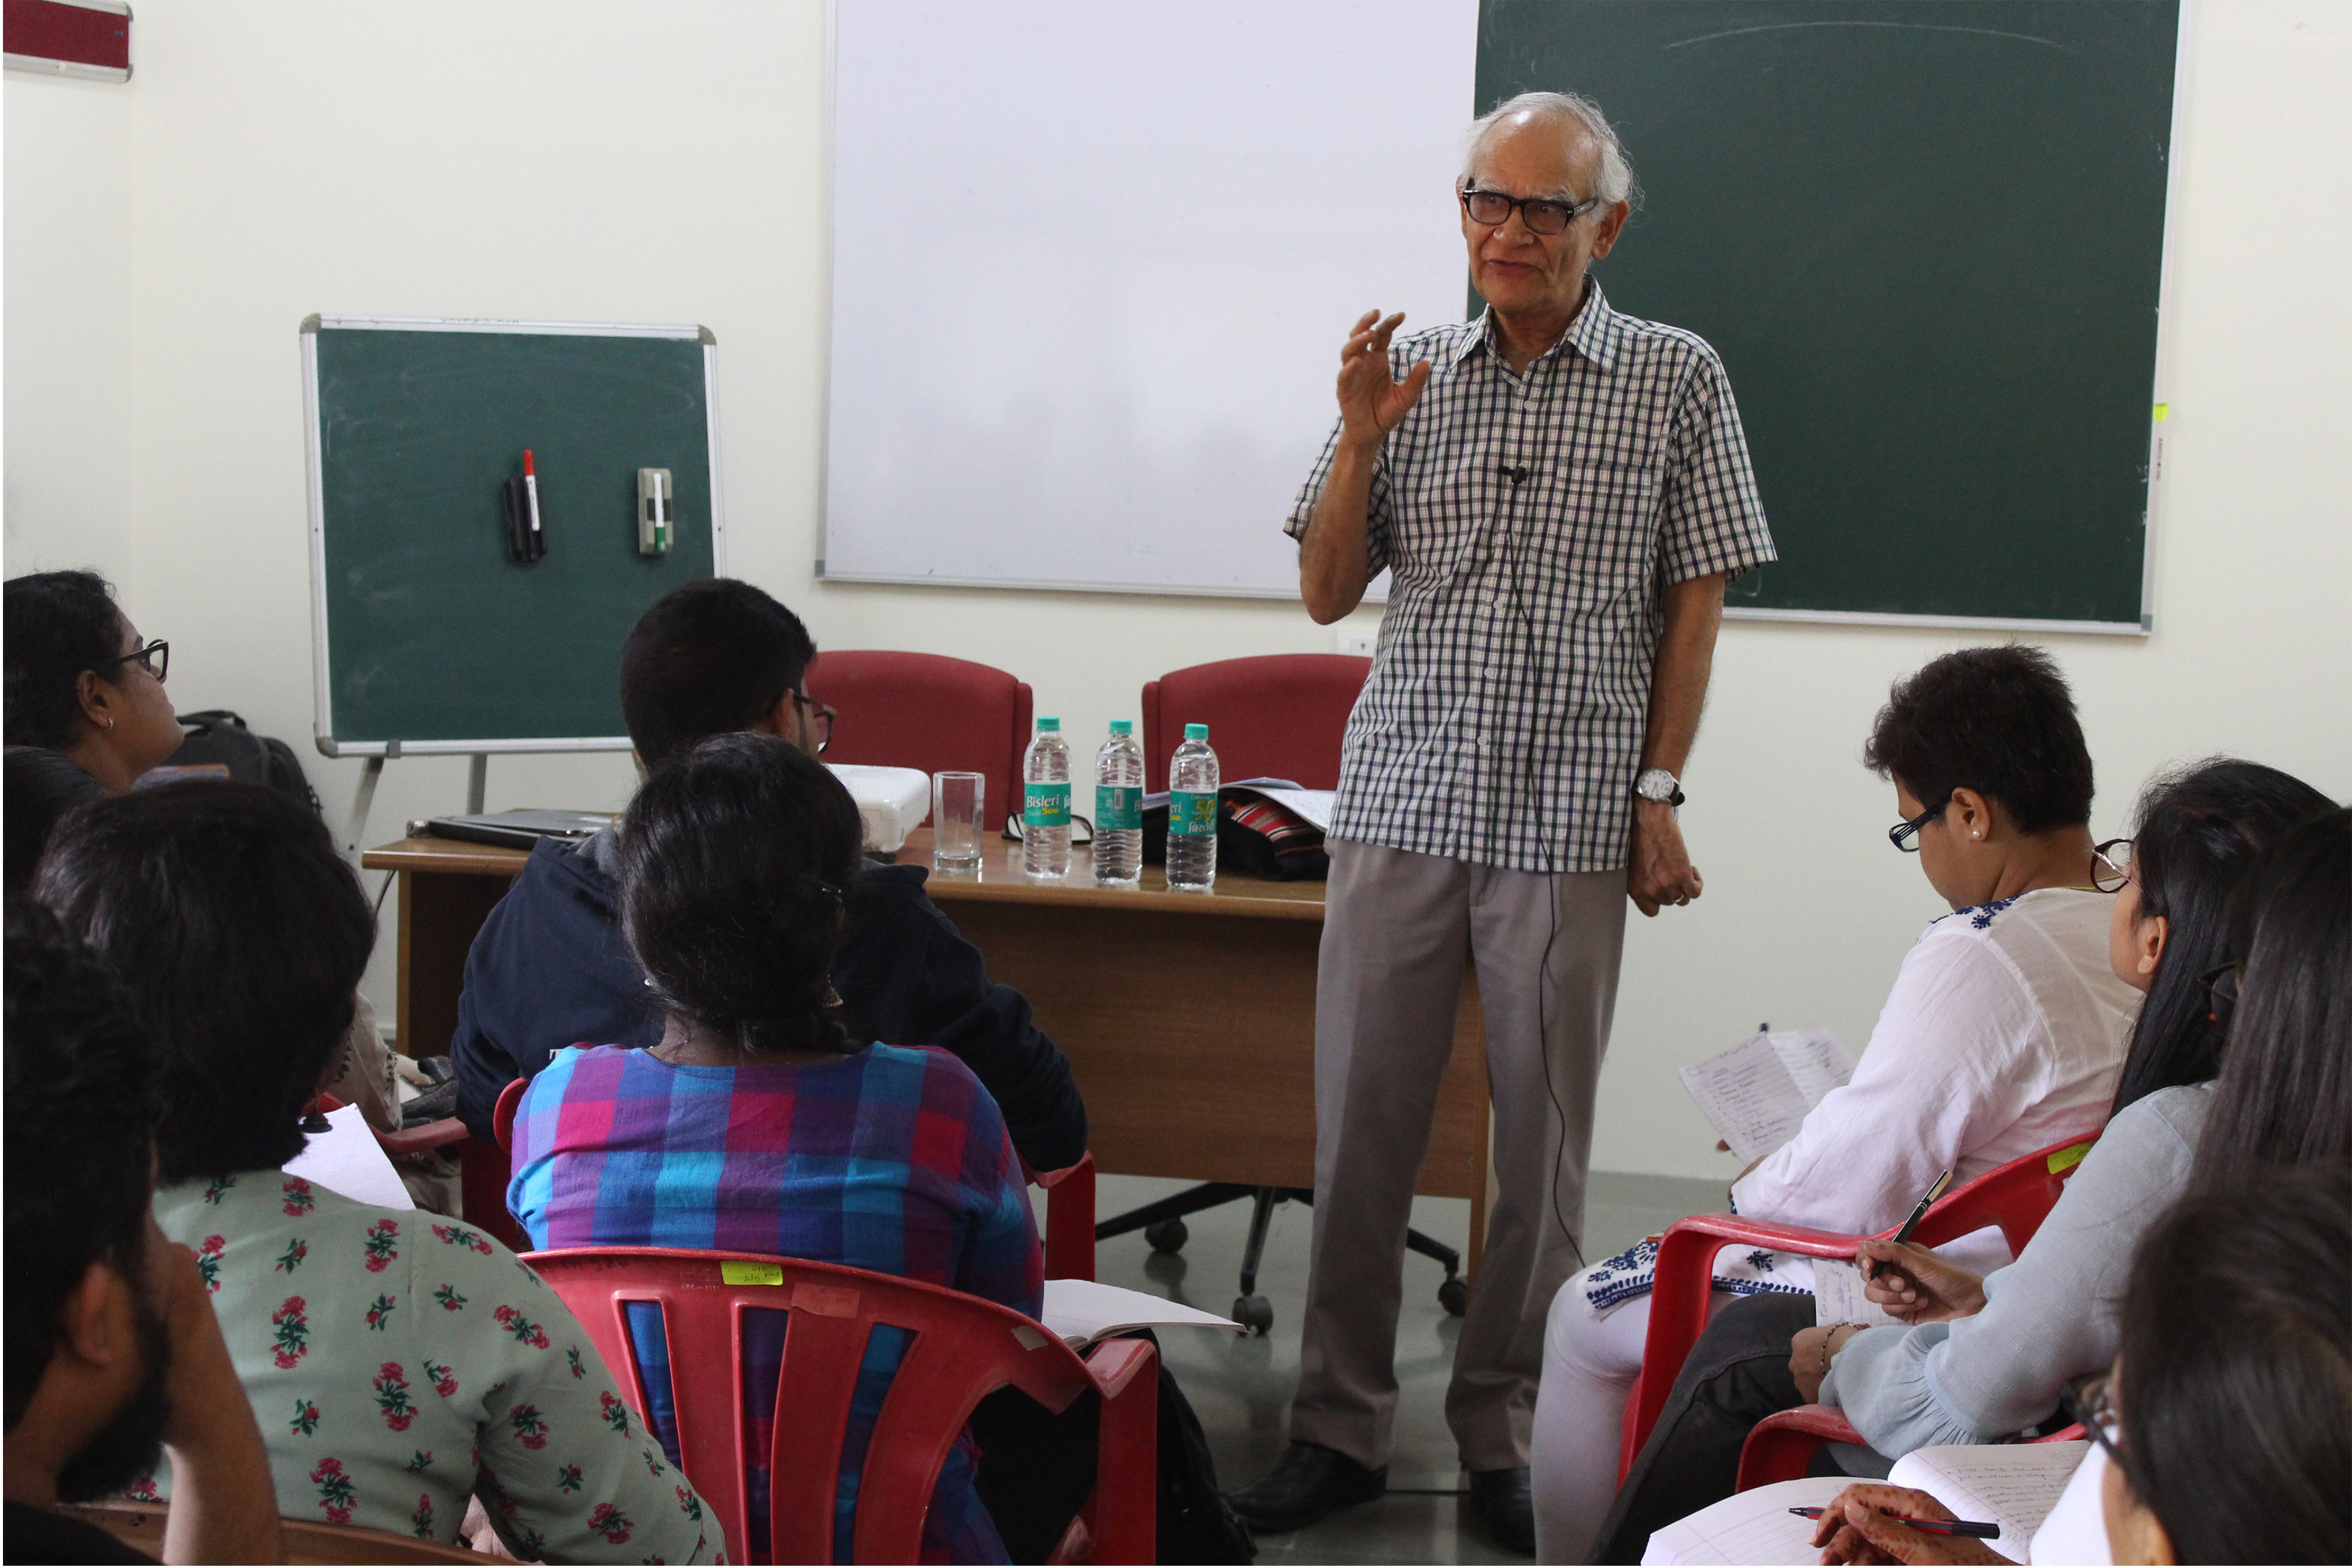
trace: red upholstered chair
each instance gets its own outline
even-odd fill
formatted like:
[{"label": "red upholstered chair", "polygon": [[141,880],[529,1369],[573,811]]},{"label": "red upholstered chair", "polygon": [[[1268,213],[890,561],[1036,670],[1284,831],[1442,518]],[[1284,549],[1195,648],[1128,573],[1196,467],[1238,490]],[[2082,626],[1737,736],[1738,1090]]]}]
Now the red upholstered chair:
[{"label": "red upholstered chair", "polygon": [[811,696],[838,710],[826,762],[908,767],[931,773],[942,771],[977,772],[986,777],[985,808],[990,821],[1001,824],[1017,804],[1023,757],[1032,729],[1032,688],[1006,672],[969,660],[914,652],[845,650],[822,653],[809,670],[805,683]]},{"label": "red upholstered chair", "polygon": [[[1621,1482],[1660,1417],[1682,1365],[1709,1321],[1713,1260],[1725,1246],[1750,1246],[1820,1258],[1852,1259],[1861,1238],[1811,1228],[1782,1226],[1731,1215],[1709,1215],[1680,1220],[1667,1231],[1659,1247],[1643,1366],[1626,1405],[1621,1451]],[[2095,1142],[2095,1136],[2073,1140],[2020,1157],[1951,1190],[1925,1214],[1912,1239],[1931,1248],[1990,1226],[1998,1226],[2012,1256],[2021,1253]],[[1822,1441],[1861,1441],[1834,1407],[1807,1406],[1769,1418],[1762,1463],[1778,1468],[1798,1452],[1796,1475]]]},{"label": "red upholstered chair", "polygon": [[1256,657],[1218,661],[1172,671],[1142,688],[1142,720],[1148,789],[1167,789],[1169,760],[1188,722],[1207,723],[1223,778],[1278,777],[1315,790],[1337,787],[1344,727],[1370,669],[1370,659],[1354,656],[1301,654]]},{"label": "red upholstered chair", "polygon": [[1101,1394],[1096,1489],[1051,1560],[1151,1563],[1156,1555],[1156,1349],[1145,1340],[1109,1339],[1081,1358],[1045,1327],[999,1304],[938,1287],[835,1265],[694,1250],[614,1247],[547,1250],[525,1257],[581,1321],[642,1419],[646,1408],[641,1365],[625,1316],[629,1301],[658,1302],[667,1340],[681,1466],[719,1518],[733,1561],[750,1562],[745,1470],[753,1420],[740,1366],[743,1313],[756,1309],[789,1310],[775,1408],[794,1417],[772,1421],[770,1562],[833,1563],[835,1482],[849,1409],[868,1334],[878,1324],[906,1329],[913,1334],[881,1408],[859,1476],[854,1562],[915,1563],[930,1492],[948,1452],[980,1399],[998,1387],[1015,1386],[1050,1411],[1061,1412],[1088,1390]]}]

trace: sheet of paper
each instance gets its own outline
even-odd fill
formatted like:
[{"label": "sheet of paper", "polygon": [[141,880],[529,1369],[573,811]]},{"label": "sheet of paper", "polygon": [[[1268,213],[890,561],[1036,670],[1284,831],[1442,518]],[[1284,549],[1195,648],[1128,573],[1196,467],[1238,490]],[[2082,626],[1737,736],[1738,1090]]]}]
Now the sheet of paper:
[{"label": "sheet of paper", "polygon": [[1737,1494],[1653,1532],[1641,1562],[1645,1564],[1791,1564],[1817,1563],[1821,1553],[1810,1544],[1817,1522],[1788,1513],[1791,1507],[1824,1507],[1848,1482],[1836,1478],[1805,1478],[1770,1484]]},{"label": "sheet of paper", "polygon": [[1810,1108],[1819,1104],[1828,1092],[1849,1082],[1856,1062],[1827,1030],[1776,1031],[1766,1037]]},{"label": "sheet of paper", "polygon": [[1778,1054],[1769,1035],[1758,1035],[1715,1057],[1682,1068],[1679,1075],[1689,1095],[1741,1162],[1754,1162],[1791,1139],[1811,1106]]},{"label": "sheet of paper", "polygon": [[1329,832],[1336,791],[1261,785],[1252,785],[1255,792],[1294,813],[1319,831]]},{"label": "sheet of paper", "polygon": [[1959,1518],[2001,1523],[2004,1533],[1990,1544],[1994,1550],[2018,1563],[2028,1562],[2032,1538],[2055,1506],[2091,1445],[2087,1440],[2063,1443],[1936,1447],[1916,1450],[1895,1463],[1889,1483],[1928,1491]]},{"label": "sheet of paper", "polygon": [[1108,1334],[1139,1328],[1194,1326],[1241,1330],[1242,1325],[1224,1318],[1141,1291],[1088,1280],[1056,1279],[1045,1280],[1041,1321],[1072,1346],[1083,1346]]},{"label": "sheet of paper", "polygon": [[384,1154],[358,1106],[346,1106],[327,1114],[331,1131],[309,1136],[304,1150],[283,1167],[285,1174],[301,1177],[356,1202],[387,1208],[414,1209],[415,1204],[388,1157]]},{"label": "sheet of paper", "polygon": [[1860,1323],[1874,1327],[1903,1325],[1901,1321],[1866,1298],[1863,1274],[1852,1262],[1817,1258],[1812,1261],[1818,1324]]}]

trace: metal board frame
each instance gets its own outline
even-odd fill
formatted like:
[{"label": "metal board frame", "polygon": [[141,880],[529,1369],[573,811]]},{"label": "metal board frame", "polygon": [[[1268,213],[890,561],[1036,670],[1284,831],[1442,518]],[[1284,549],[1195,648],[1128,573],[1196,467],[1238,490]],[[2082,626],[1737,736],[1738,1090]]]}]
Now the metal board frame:
[{"label": "metal board frame", "polygon": [[327,621],[323,508],[323,458],[319,397],[317,333],[322,330],[373,330],[439,332],[529,333],[568,336],[646,337],[699,341],[703,350],[714,575],[726,574],[726,541],[714,333],[702,325],[579,323],[478,318],[404,318],[313,313],[300,323],[314,689],[314,743],[323,755],[394,758],[405,755],[605,752],[631,750],[627,735],[566,738],[336,742],[332,728],[332,694]]}]

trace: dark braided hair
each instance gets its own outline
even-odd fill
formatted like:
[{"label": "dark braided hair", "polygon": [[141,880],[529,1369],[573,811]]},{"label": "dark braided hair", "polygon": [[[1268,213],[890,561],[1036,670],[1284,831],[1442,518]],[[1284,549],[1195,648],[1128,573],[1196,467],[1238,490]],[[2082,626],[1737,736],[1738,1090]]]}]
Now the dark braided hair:
[{"label": "dark braided hair", "polygon": [[842,1021],[830,979],[850,885],[860,868],[860,815],[845,787],[816,760],[773,735],[740,731],[710,738],[655,772],[640,790],[621,826],[618,845],[624,933],[664,1010],[729,1037],[746,1052],[818,1050],[846,1054],[861,1048]]}]

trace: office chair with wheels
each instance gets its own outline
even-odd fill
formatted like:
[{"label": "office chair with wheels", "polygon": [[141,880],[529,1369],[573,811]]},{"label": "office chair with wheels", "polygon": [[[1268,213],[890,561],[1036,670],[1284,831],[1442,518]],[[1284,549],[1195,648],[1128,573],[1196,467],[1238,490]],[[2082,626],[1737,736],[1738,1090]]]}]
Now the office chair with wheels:
[{"label": "office chair with wheels", "polygon": [[[1144,687],[1141,699],[1148,789],[1167,788],[1170,758],[1186,722],[1207,722],[1223,778],[1278,777],[1315,790],[1337,787],[1345,725],[1370,669],[1370,658],[1334,655],[1283,655],[1223,660],[1172,671]],[[1097,1240],[1140,1230],[1155,1252],[1179,1253],[1190,1238],[1184,1216],[1244,1198],[1254,1205],[1233,1316],[1255,1333],[1265,1335],[1273,1324],[1273,1307],[1255,1284],[1274,1208],[1287,1201],[1313,1202],[1312,1190],[1217,1183],[1204,1184],[1097,1225]],[[1459,1252],[1415,1231],[1408,1231],[1408,1247],[1437,1261],[1445,1272],[1437,1295],[1445,1310],[1459,1317],[1467,1308]]]}]

